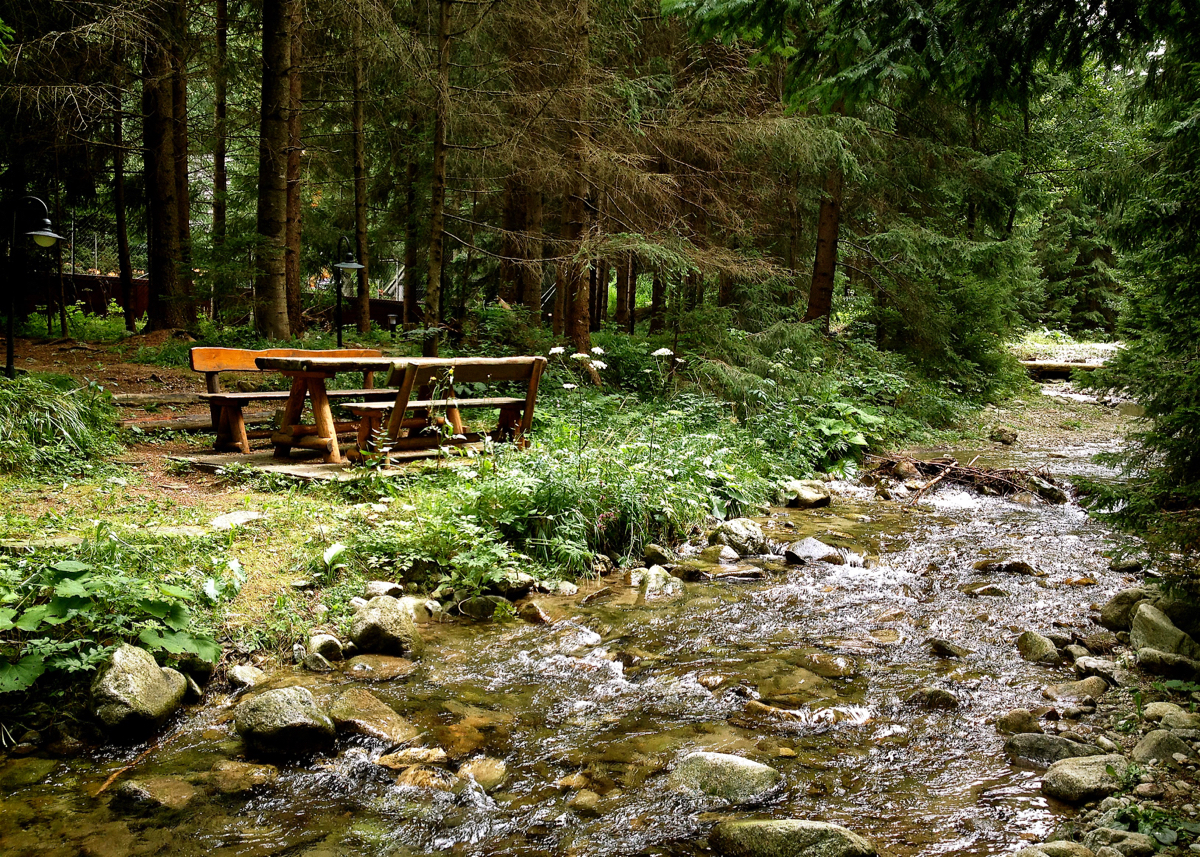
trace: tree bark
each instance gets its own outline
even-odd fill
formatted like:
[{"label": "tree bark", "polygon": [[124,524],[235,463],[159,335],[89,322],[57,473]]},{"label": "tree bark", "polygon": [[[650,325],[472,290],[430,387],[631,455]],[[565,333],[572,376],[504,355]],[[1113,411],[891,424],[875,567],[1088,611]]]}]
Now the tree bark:
[{"label": "tree bark", "polygon": [[303,80],[301,69],[303,50],[303,25],[304,7],[303,0],[294,0],[291,4],[290,37],[291,56],[288,77],[289,95],[286,187],[285,283],[289,329],[294,336],[303,330],[301,295],[301,249],[302,219],[301,192],[302,112]]},{"label": "tree bark", "polygon": [[666,291],[661,271],[656,269],[653,273],[652,282],[649,330],[650,334],[661,332],[665,325],[665,307]]},{"label": "tree bark", "polygon": [[616,303],[614,320],[617,325],[623,329],[628,326],[629,314],[629,296],[628,291],[631,263],[631,254],[624,254],[617,263],[616,282]]},{"label": "tree bark", "polygon": [[178,209],[177,226],[179,233],[179,291],[186,298],[182,307],[187,324],[194,324],[196,317],[193,286],[192,243],[190,225],[189,140],[187,108],[187,59],[184,46],[187,24],[186,0],[176,0],[173,8],[175,37],[172,41],[171,59],[172,71],[171,78],[173,119],[172,123],[174,168],[174,176]]},{"label": "tree bark", "polygon": [[350,12],[352,19],[353,89],[353,111],[352,115],[355,211],[355,243],[358,263],[364,267],[357,270],[357,311],[359,332],[364,334],[370,331],[368,222],[367,197],[367,176],[365,165],[364,94],[365,87],[363,61],[361,3],[355,3]]},{"label": "tree bark", "polygon": [[523,271],[527,244],[524,234],[527,226],[525,205],[527,200],[526,188],[522,181],[514,177],[505,182],[503,196],[502,223],[503,234],[501,248],[499,298],[511,305],[522,299]]},{"label": "tree bark", "polygon": [[543,198],[540,189],[526,188],[525,227],[526,231],[525,246],[522,256],[525,261],[520,272],[521,282],[520,301],[531,311],[530,319],[533,324],[540,325],[542,320],[541,305],[542,294],[544,245],[543,234]]},{"label": "tree bark", "polygon": [[832,167],[826,177],[819,213],[815,259],[807,309],[803,322],[821,321],[824,332],[829,331],[831,309],[838,254],[838,245],[843,184],[843,173],[836,167]]},{"label": "tree bark", "polygon": [[639,268],[638,258],[631,254],[629,260],[628,303],[628,332],[631,336],[635,333],[636,323],[637,283],[638,282]]},{"label": "tree bark", "polygon": [[175,164],[171,73],[172,65],[169,47],[161,41],[151,41],[145,49],[143,72],[143,125],[145,182],[148,207],[148,259],[150,295],[147,324],[149,330],[181,328],[186,326],[186,296],[182,291],[178,276],[179,242],[177,186],[174,174]]},{"label": "tree bark", "polygon": [[425,320],[426,334],[423,346],[423,356],[438,356],[444,245],[444,216],[446,181],[446,160],[447,126],[450,110],[450,82],[449,65],[451,9],[449,0],[438,0],[439,13],[437,33],[438,65],[434,126],[430,227],[429,261],[425,303]]},{"label": "tree bark", "polygon": [[287,173],[288,117],[290,101],[291,22],[294,0],[263,0],[263,55],[258,176],[256,277],[255,281],[256,309],[259,331],[269,339],[287,339],[291,334],[288,316],[285,265],[285,249],[287,218]]},{"label": "tree bark", "polygon": [[212,313],[214,320],[221,320],[224,301],[228,300],[230,290],[227,269],[228,260],[224,251],[227,233],[227,198],[228,176],[226,161],[227,145],[227,83],[228,79],[227,56],[228,21],[228,0],[216,0],[215,20],[216,36],[216,53],[213,74],[214,96],[214,154],[213,248],[215,259],[212,292]]},{"label": "tree bark", "polygon": [[[125,155],[124,148],[122,104],[120,92],[122,87],[118,85],[114,99],[113,126],[113,189],[119,277],[125,327],[128,332],[136,331],[136,321],[133,314],[133,280],[129,246],[125,188],[124,163]],[[120,67],[121,61],[119,57],[116,64]]]},{"label": "tree bark", "polygon": [[[406,164],[405,193],[406,216],[405,221],[405,247],[403,287],[403,323],[406,327],[414,322],[416,317],[418,274],[418,264],[416,194],[416,183],[418,167],[415,157],[410,156]],[[413,123],[415,129],[415,119]]]}]

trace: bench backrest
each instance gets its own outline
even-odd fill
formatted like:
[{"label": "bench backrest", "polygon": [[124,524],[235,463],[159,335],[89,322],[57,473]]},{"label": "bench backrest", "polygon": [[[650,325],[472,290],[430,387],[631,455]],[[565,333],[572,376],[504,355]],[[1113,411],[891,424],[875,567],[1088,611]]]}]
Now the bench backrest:
[{"label": "bench backrest", "polygon": [[449,383],[451,376],[454,384],[513,381],[531,381],[546,363],[546,357],[531,357],[481,358],[469,358],[455,359],[448,364],[424,365],[399,359],[393,364],[386,383],[388,387],[402,387],[410,366],[415,367],[412,379],[412,388],[417,389],[428,385]]},{"label": "bench backrest", "polygon": [[205,373],[208,392],[221,392],[218,373],[226,371],[247,372],[261,372],[254,361],[260,357],[326,357],[369,358],[382,356],[382,352],[374,349],[341,349],[327,350],[282,348],[258,350],[218,347],[195,347],[190,350],[189,361],[193,371]]}]

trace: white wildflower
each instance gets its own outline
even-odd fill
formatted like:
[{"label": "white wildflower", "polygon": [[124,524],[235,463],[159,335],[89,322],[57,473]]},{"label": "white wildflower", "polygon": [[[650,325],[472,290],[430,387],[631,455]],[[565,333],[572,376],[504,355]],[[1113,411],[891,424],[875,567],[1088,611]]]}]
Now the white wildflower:
[{"label": "white wildflower", "polygon": [[550,349],[548,353],[552,356],[563,354],[565,351],[565,347],[558,346]]},{"label": "white wildflower", "polygon": [[577,385],[570,383],[565,383],[562,385],[564,390],[572,390],[577,388]]},{"label": "white wildflower", "polygon": [[591,349],[592,353],[596,355],[602,355],[606,352],[599,346],[596,346]]},{"label": "white wildflower", "polygon": [[673,356],[673,351],[668,348],[664,347],[652,352],[651,356],[658,358],[659,357],[668,357]]},{"label": "white wildflower", "polygon": [[603,370],[607,368],[607,364],[605,362],[598,360],[591,361],[591,366],[598,371]]},{"label": "white wildflower", "polygon": [[579,361],[586,361],[590,360],[590,356],[586,353],[582,352],[576,352],[571,355],[571,359]]}]

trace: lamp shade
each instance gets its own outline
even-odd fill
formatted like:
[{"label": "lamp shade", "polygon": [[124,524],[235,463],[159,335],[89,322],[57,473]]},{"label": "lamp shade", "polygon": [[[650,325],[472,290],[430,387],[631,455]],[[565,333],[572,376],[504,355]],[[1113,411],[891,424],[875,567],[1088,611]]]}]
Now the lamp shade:
[{"label": "lamp shade", "polygon": [[334,267],[344,270],[352,270],[363,269],[365,266],[354,261],[348,261],[344,262],[336,263]]}]

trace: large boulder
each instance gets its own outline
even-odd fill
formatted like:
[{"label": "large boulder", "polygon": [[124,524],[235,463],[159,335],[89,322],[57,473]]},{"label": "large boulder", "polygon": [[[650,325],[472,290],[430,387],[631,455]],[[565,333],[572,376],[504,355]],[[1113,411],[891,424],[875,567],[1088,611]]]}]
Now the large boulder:
[{"label": "large boulder", "polygon": [[709,544],[714,545],[725,545],[733,549],[741,556],[755,556],[769,553],[769,544],[761,528],[755,521],[745,518],[736,518],[722,523],[709,534]]},{"label": "large boulder", "polygon": [[1109,754],[1065,759],[1052,764],[1043,777],[1041,789],[1048,796],[1068,803],[1077,804],[1106,797],[1121,789],[1121,780],[1129,764],[1123,755]]},{"label": "large boulder", "polygon": [[1130,643],[1132,648],[1139,651],[1144,647],[1193,659],[1200,659],[1200,647],[1191,637],[1175,626],[1173,622],[1160,610],[1148,603],[1144,602],[1138,605],[1133,617],[1130,634]]},{"label": "large boulder", "polygon": [[1064,759],[1089,756],[1102,755],[1103,751],[1095,745],[1080,743],[1060,736],[1043,734],[1024,733],[1013,735],[1005,744],[1005,752],[1011,759],[1029,762],[1044,767]]},{"label": "large boulder", "polygon": [[728,857],[873,857],[876,853],[874,846],[866,839],[839,825],[823,822],[794,819],[727,821],[719,823],[709,835],[708,841],[716,853]]},{"label": "large boulder", "polygon": [[375,738],[393,746],[409,742],[421,734],[417,728],[364,688],[352,688],[339,696],[330,707],[330,717],[339,730]]},{"label": "large boulder", "polygon": [[1144,833],[1101,827],[1092,830],[1084,835],[1082,841],[1085,846],[1098,853],[1101,849],[1111,849],[1126,857],[1151,857],[1158,849],[1157,841]]},{"label": "large boulder", "polygon": [[1038,719],[1029,709],[1013,709],[996,719],[996,730],[1002,734],[1039,734],[1043,732]]},{"label": "large boulder", "polygon": [[1108,690],[1108,683],[1097,675],[1082,680],[1046,686],[1042,692],[1044,697],[1054,701],[1080,700],[1086,697],[1098,699]]},{"label": "large boulder", "polygon": [[321,710],[308,688],[294,686],[269,690],[240,702],[235,710],[235,728],[249,747],[262,753],[281,755],[300,755],[329,748],[333,744],[336,732],[334,724],[327,714]]},{"label": "large boulder", "polygon": [[1061,655],[1053,642],[1045,636],[1033,631],[1026,631],[1017,638],[1016,646],[1023,660],[1039,663],[1055,664],[1061,662]]},{"label": "large boulder", "polygon": [[1139,587],[1122,590],[1117,593],[1101,608],[1099,621],[1102,626],[1113,631],[1128,631],[1132,622],[1133,612],[1139,603],[1147,599],[1149,593],[1144,589]]},{"label": "large boulder", "polygon": [[734,805],[756,802],[770,795],[780,783],[781,776],[778,771],[766,765],[736,755],[708,752],[693,752],[683,757],[669,776],[668,783],[673,790],[681,793],[714,798]]},{"label": "large boulder", "polygon": [[1138,666],[1145,672],[1185,681],[1200,681],[1200,661],[1177,654],[1164,652],[1151,648],[1142,648],[1137,651],[1137,658]]},{"label": "large boulder", "polygon": [[411,613],[395,598],[388,596],[378,596],[370,600],[357,611],[351,626],[350,637],[362,653],[397,656],[419,654],[422,642]]},{"label": "large boulder", "polygon": [[1136,679],[1130,671],[1120,666],[1113,660],[1088,656],[1077,657],[1074,663],[1075,674],[1080,678],[1095,676],[1102,678],[1108,683],[1114,686],[1124,686],[1134,683]]},{"label": "large boulder", "polygon": [[815,562],[824,562],[841,565],[845,562],[843,555],[835,548],[828,545],[813,537],[809,537],[788,546],[784,553],[785,561],[790,564],[799,565]]},{"label": "large boulder", "polygon": [[187,679],[176,670],[160,667],[152,656],[144,650],[124,643],[114,651],[107,666],[101,670],[91,688],[93,712],[103,725],[122,737],[144,737],[144,732],[158,728],[181,704],[187,690]]},{"label": "large boulder", "polygon": [[[1184,741],[1166,729],[1157,729],[1146,734],[1134,748],[1131,754],[1133,761],[1143,764],[1155,763],[1171,766],[1177,765],[1182,761],[1194,760],[1196,754]],[[1180,756],[1182,760],[1175,757]]]},{"label": "large boulder", "polygon": [[786,506],[792,508],[815,508],[827,506],[831,503],[830,493],[824,483],[817,480],[791,480],[783,485],[783,493],[786,499]]}]

